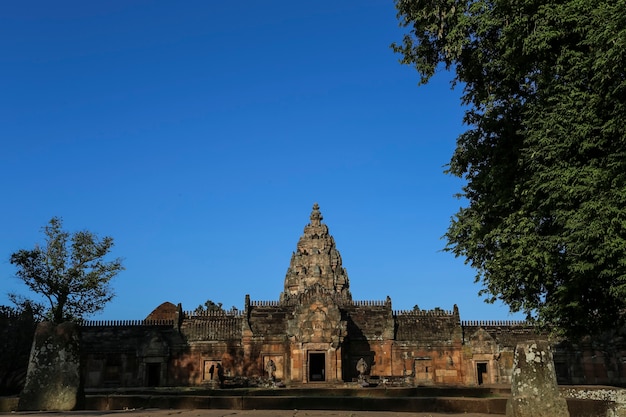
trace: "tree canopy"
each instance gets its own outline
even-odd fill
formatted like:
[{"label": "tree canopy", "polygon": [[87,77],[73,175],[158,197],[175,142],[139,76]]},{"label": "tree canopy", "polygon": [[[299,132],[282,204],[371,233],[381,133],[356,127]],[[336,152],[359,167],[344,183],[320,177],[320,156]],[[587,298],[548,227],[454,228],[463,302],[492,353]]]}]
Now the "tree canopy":
[{"label": "tree canopy", "polygon": [[204,314],[211,312],[223,312],[224,310],[221,302],[217,303],[213,302],[212,300],[208,299],[204,304],[198,305],[198,306],[194,311],[194,313],[199,315]]},{"label": "tree canopy", "polygon": [[570,336],[612,329],[624,322],[626,291],[626,0],[428,0],[395,0],[400,25],[408,29],[402,41],[391,46],[402,57],[400,62],[416,67],[422,84],[442,69],[454,71],[454,83],[463,89],[461,104],[466,106],[464,121],[469,128],[459,136],[447,172],[467,180],[460,194],[469,203],[455,214],[446,233],[447,249],[476,269],[476,282],[481,282],[488,301],[502,300],[514,311],[521,311],[540,323]]},{"label": "tree canopy", "polygon": [[31,250],[21,249],[11,255],[10,262],[17,267],[17,275],[27,286],[31,290],[43,298],[43,303],[34,300],[24,299],[15,294],[9,294],[10,298],[18,305],[26,304],[35,308],[42,308],[46,318],[56,323],[71,320],[80,320],[83,316],[100,310],[115,296],[109,285],[111,279],[124,269],[120,258],[109,261],[104,259],[113,246],[113,239],[109,237],[99,238],[89,231],[80,231],[72,234],[62,230],[62,220],[55,216],[43,229],[46,243],[42,246],[37,245]]}]

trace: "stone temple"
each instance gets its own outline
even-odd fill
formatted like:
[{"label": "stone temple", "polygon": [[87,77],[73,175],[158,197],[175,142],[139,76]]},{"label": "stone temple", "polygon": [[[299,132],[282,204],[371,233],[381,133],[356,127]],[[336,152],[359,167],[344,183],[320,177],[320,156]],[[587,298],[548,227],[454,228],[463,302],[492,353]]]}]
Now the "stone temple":
[{"label": "stone temple", "polygon": [[[215,386],[220,375],[229,384],[251,385],[272,379],[288,385],[313,384],[349,384],[365,380],[371,384],[408,385],[472,385],[510,383],[516,343],[539,337],[527,323],[510,321],[462,322],[456,304],[450,312],[438,309],[427,311],[393,311],[391,298],[372,301],[353,300],[350,290],[350,282],[340,254],[316,203],[290,261],[284,281],[284,291],[273,301],[255,301],[246,294],[244,311],[185,312],[180,304],[163,303],[142,321],[86,322],[81,325],[85,388],[156,386]],[[583,383],[626,383],[626,365],[619,361],[597,363],[583,358],[596,354],[595,348],[568,345],[567,350],[555,351],[555,361],[560,382]],[[623,345],[610,354],[613,359],[625,354]]]}]

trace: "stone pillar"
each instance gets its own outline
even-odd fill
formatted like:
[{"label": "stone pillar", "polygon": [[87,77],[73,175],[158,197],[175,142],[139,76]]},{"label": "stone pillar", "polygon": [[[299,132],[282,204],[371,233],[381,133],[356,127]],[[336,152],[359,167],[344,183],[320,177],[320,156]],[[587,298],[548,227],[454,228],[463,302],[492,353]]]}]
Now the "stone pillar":
[{"label": "stone pillar", "polygon": [[517,345],[515,353],[511,389],[511,398],[507,401],[506,417],[569,417],[566,400],[560,396],[557,384],[552,352],[547,341],[530,341]]},{"label": "stone pillar", "polygon": [[343,381],[343,377],[342,370],[343,372],[342,355],[343,355],[341,346],[339,346],[335,351],[335,360],[336,374],[337,382],[341,382]]},{"label": "stone pillar", "polygon": [[80,341],[79,326],[75,323],[68,322],[57,325],[49,322],[43,322],[38,325],[35,334],[29,361],[25,387],[20,395],[18,409],[22,410],[67,411],[76,409],[82,396],[82,391],[80,361]]}]

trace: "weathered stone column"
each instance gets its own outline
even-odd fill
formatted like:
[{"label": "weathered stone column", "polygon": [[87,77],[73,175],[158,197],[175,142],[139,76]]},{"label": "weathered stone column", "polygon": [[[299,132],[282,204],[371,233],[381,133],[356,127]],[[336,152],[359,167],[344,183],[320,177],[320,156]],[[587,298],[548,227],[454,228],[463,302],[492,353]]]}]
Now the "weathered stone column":
[{"label": "weathered stone column", "polygon": [[29,361],[25,387],[20,395],[18,409],[23,410],[67,411],[76,409],[82,396],[82,389],[80,369],[80,339],[79,326],[75,323],[68,322],[56,325],[46,321],[38,325],[35,334]]},{"label": "weathered stone column", "polygon": [[547,341],[530,341],[525,343],[519,343],[516,348],[514,360],[511,389],[511,397],[507,403],[506,412],[507,417],[569,417],[566,400],[560,396],[557,384],[552,352]]}]

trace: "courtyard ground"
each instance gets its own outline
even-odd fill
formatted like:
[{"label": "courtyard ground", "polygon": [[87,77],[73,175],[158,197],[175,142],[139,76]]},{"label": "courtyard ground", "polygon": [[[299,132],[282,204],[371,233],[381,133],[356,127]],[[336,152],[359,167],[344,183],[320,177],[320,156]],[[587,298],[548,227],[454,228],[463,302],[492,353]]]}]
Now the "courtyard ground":
[{"label": "courtyard ground", "polygon": [[145,410],[88,411],[62,412],[14,412],[0,413],[1,416],[48,417],[64,416],[73,417],[95,417],[99,416],[110,417],[449,417],[455,415],[462,415],[466,417],[494,417],[490,414],[472,413],[455,414],[443,413],[427,413],[371,411],[347,411],[317,410],[228,410],[212,409],[178,410],[145,409]]}]

